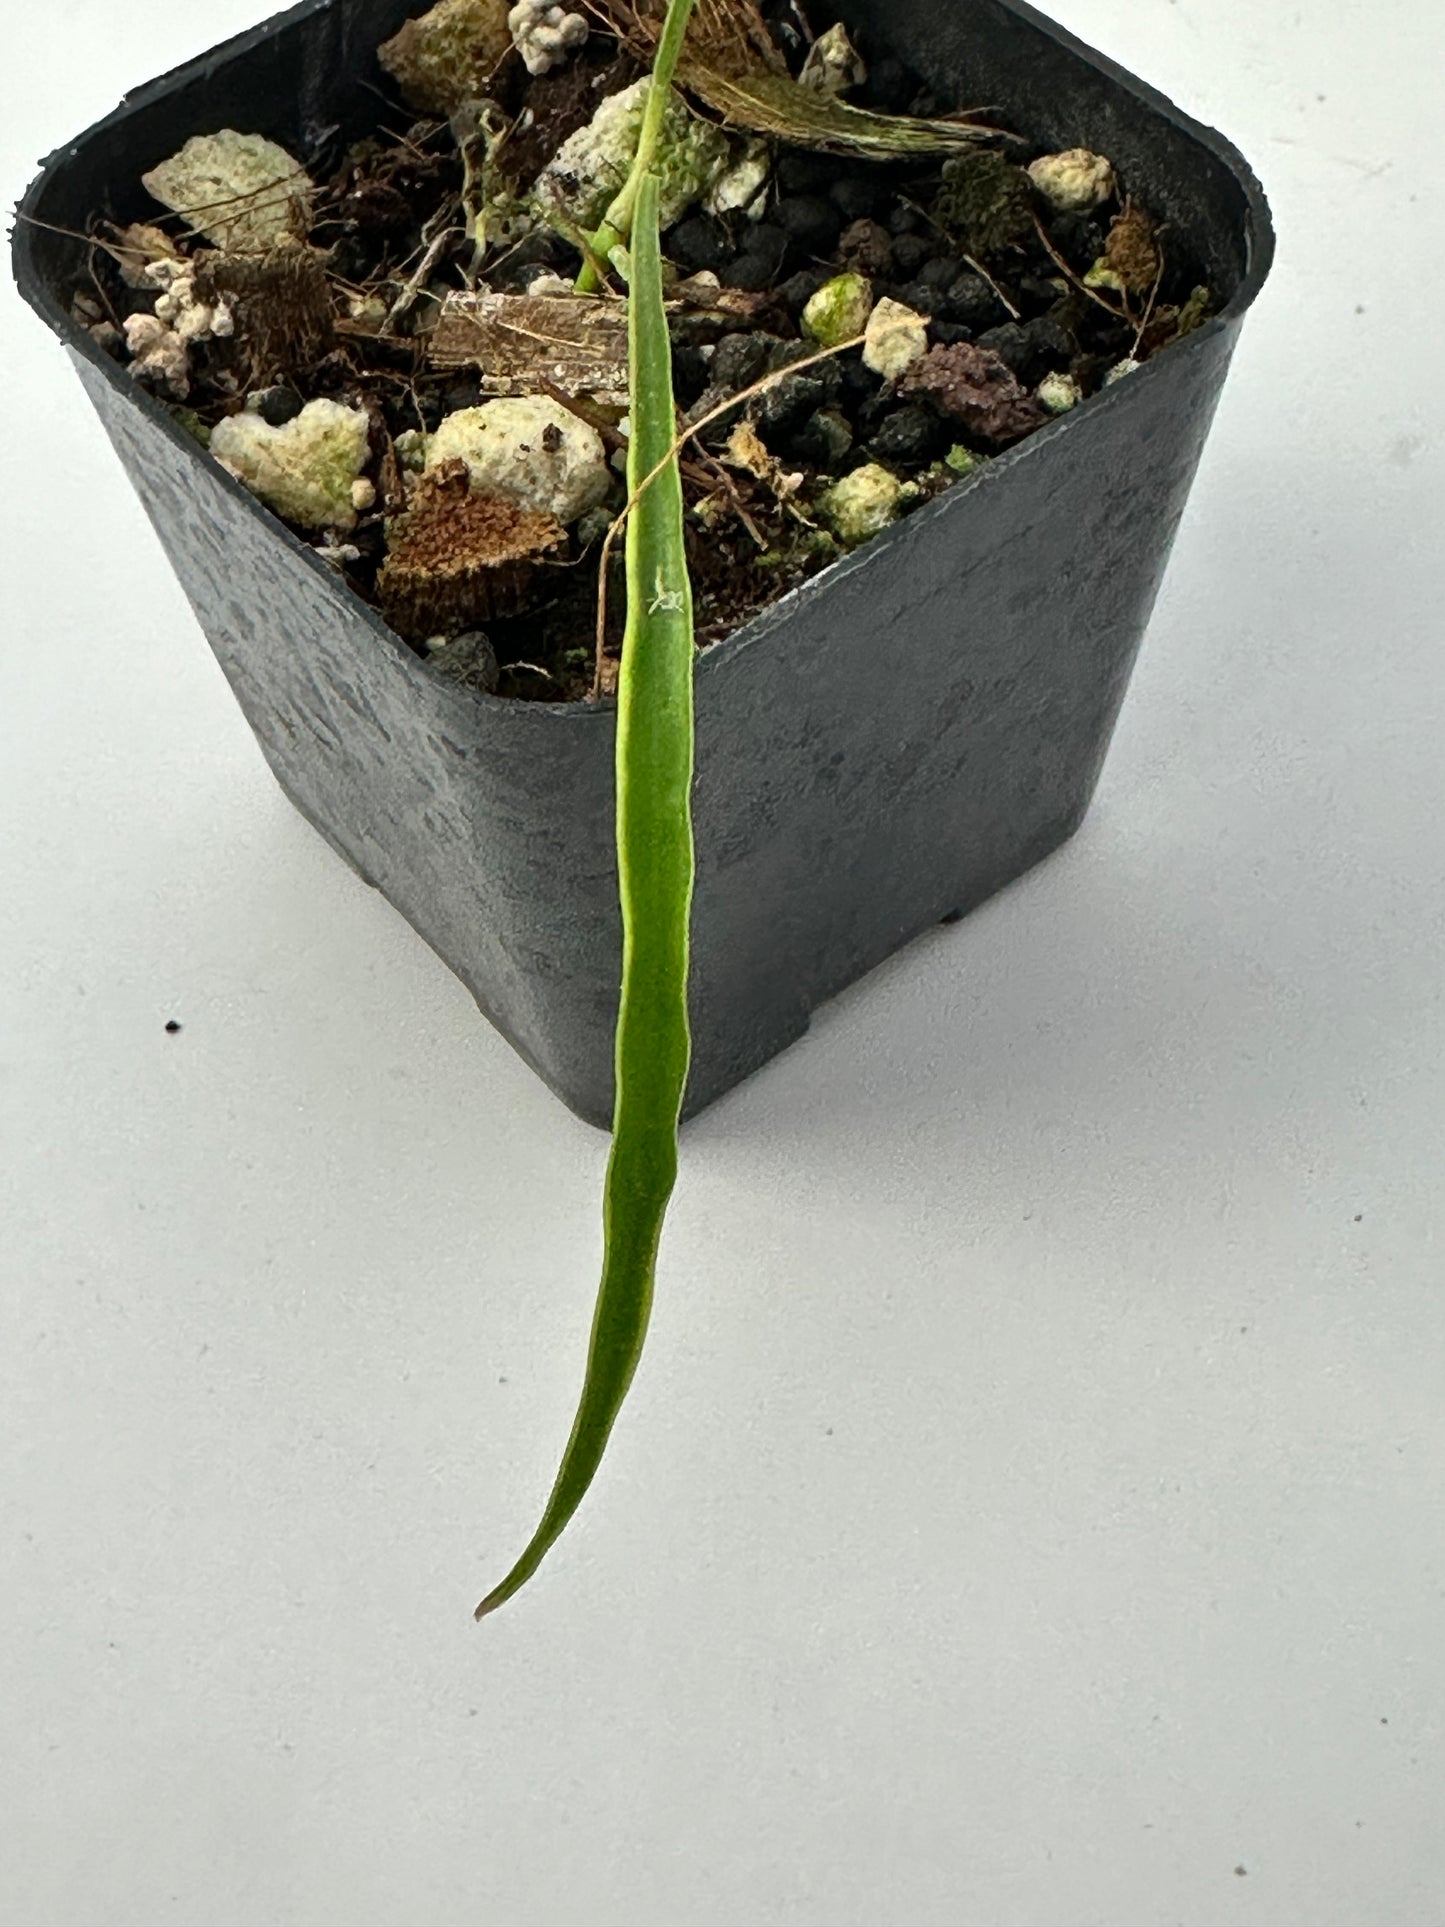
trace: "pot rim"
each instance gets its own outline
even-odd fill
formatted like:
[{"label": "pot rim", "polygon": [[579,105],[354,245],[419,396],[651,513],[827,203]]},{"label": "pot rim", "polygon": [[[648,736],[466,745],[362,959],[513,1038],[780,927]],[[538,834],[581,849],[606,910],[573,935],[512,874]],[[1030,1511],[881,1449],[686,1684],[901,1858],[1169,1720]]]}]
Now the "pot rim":
[{"label": "pot rim", "polygon": [[[1227,303],[1189,338],[989,460],[982,468],[761,609],[730,635],[698,651],[694,678],[716,675],[742,652],[768,639],[804,599],[833,588],[905,536],[908,530],[950,510],[976,490],[990,485],[1105,408],[1126,406],[1129,394],[1223,332],[1237,329],[1270,273],[1275,251],[1275,231],[1264,189],[1240,150],[1219,131],[1185,113],[1167,96],[1024,0],[994,0],[994,4],[1086,63],[1156,116],[1165,119],[1230,174],[1243,199],[1244,270]],[[128,92],[113,110],[44,158],[18,204],[11,239],[12,269],[20,294],[72,354],[84,359],[153,420],[190,459],[205,459],[205,451],[177,423],[168,408],[126,374],[70,316],[51,292],[34,259],[34,234],[45,225],[34,212],[55,172],[88,143],[169,93],[243,56],[285,27],[346,5],[346,0],[303,0]],[[266,523],[274,536],[290,543],[332,588],[340,588],[361,609],[377,642],[440,683],[444,680],[398,638],[374,607],[355,594],[319,555],[219,463],[211,463],[219,482]],[[483,706],[513,714],[520,708],[575,723],[615,715],[615,701],[519,702],[448,683],[453,692]]]}]

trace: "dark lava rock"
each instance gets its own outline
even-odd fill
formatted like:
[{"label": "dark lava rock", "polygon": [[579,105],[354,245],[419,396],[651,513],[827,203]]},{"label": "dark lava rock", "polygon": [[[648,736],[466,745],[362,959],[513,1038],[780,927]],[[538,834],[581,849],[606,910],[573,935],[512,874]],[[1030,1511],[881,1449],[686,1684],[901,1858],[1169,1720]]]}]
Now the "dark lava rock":
[{"label": "dark lava rock", "polygon": [[271,427],[281,427],[293,420],[301,413],[303,405],[302,397],[286,384],[277,384],[253,392],[248,399],[248,412],[255,412]]},{"label": "dark lava rock", "polygon": [[970,342],[973,338],[973,331],[963,324],[941,319],[933,319],[930,324],[930,340],[940,345],[955,345],[961,342]]},{"label": "dark lava rock", "polygon": [[909,206],[900,205],[891,210],[886,218],[886,225],[894,236],[917,231],[924,225],[922,218],[915,209]]},{"label": "dark lava rock", "polygon": [[827,190],[831,199],[847,221],[853,221],[875,215],[880,207],[886,203],[890,195],[888,184],[874,174],[849,174],[830,180]]},{"label": "dark lava rock", "polygon": [[1011,291],[1016,303],[1028,318],[1045,315],[1057,306],[1068,292],[1061,275],[1051,279],[1039,274],[1026,274],[1012,284]]},{"label": "dark lava rock", "polygon": [[726,393],[733,393],[750,385],[777,364],[776,358],[791,345],[765,334],[739,333],[724,337],[717,345],[708,364],[708,383]]},{"label": "dark lava rock", "polygon": [[426,658],[428,664],[442,675],[487,693],[495,692],[499,679],[499,669],[495,651],[487,635],[478,629],[464,632],[442,645],[428,648]]},{"label": "dark lava rock", "polygon": [[837,244],[842,226],[842,215],[831,201],[820,196],[799,195],[781,199],[773,211],[772,219],[787,235],[800,254],[828,258]]},{"label": "dark lava rock", "polygon": [[993,290],[982,276],[970,271],[958,277],[948,288],[946,311],[949,318],[977,331],[995,324],[1004,310]]},{"label": "dark lava rock", "polygon": [[878,395],[883,385],[883,378],[864,364],[860,359],[850,357],[840,364],[841,399],[844,406],[852,409]]},{"label": "dark lava rock", "polygon": [[920,283],[946,291],[963,270],[963,263],[949,256],[939,256],[924,263],[917,273],[917,279]]},{"label": "dark lava rock", "polygon": [[819,469],[831,471],[850,453],[853,445],[853,431],[845,416],[835,409],[822,409],[813,414],[791,438],[788,445],[788,452],[797,459],[809,463]]},{"label": "dark lava rock", "polygon": [[696,214],[677,224],[670,232],[664,250],[668,258],[688,272],[717,271],[731,252],[731,245],[726,231],[718,220],[708,214]]},{"label": "dark lava rock", "polygon": [[762,292],[771,286],[778,272],[779,262],[769,253],[743,253],[720,271],[720,279],[723,285],[747,292]]},{"label": "dark lava rock", "polygon": [[577,251],[559,235],[547,228],[540,228],[531,232],[508,251],[501,267],[491,284],[499,291],[516,291],[524,288],[528,280],[543,270],[568,273],[574,270],[579,258]]},{"label": "dark lava rock", "polygon": [[930,317],[943,314],[947,307],[947,297],[944,291],[935,285],[931,285],[920,279],[903,286],[899,291],[898,299],[916,312]]},{"label": "dark lava rock", "polygon": [[1046,224],[1051,241],[1057,250],[1083,274],[1103,253],[1106,238],[1102,226],[1082,211],[1056,214]]},{"label": "dark lava rock", "polygon": [[893,256],[896,272],[902,277],[910,278],[916,276],[925,262],[932,258],[937,250],[934,238],[922,233],[904,232],[896,236],[893,242]]},{"label": "dark lava rock", "polygon": [[931,408],[915,403],[895,408],[884,419],[870,439],[870,452],[880,460],[899,467],[918,467],[926,465],[950,440],[948,432]]},{"label": "dark lava rock", "polygon": [[798,271],[781,284],[775,293],[794,320],[798,319],[807,301],[830,276],[830,272],[825,269],[808,268]]},{"label": "dark lava rock", "polygon": [[[799,429],[808,416],[836,401],[841,389],[841,376],[835,361],[827,361],[814,364],[798,374],[786,376],[759,395],[751,405],[751,411],[759,432],[769,443],[782,440]],[[813,351],[810,344],[786,344],[786,360],[801,359]],[[774,368],[787,365],[782,358],[774,358]]]},{"label": "dark lava rock", "polygon": [[480,405],[484,398],[479,371],[461,372],[443,391],[442,400],[444,412],[453,412]]},{"label": "dark lava rock", "polygon": [[1069,334],[1056,322],[1046,316],[1024,324],[1009,322],[979,335],[976,345],[997,355],[1027,387],[1034,387],[1050,370],[1067,370],[1075,356],[1076,346]]},{"label": "dark lava rock", "polygon": [[977,336],[978,345],[997,356],[1022,380],[1033,358],[1033,348],[1024,326],[1017,322],[1008,321]]},{"label": "dark lava rock", "polygon": [[859,439],[870,440],[878,432],[888,417],[899,405],[889,387],[886,391],[881,385],[872,395],[861,400],[852,409]]},{"label": "dark lava rock", "polygon": [[916,90],[916,80],[902,61],[895,56],[886,54],[869,62],[868,78],[852,97],[857,105],[882,113],[898,114],[905,113]]},{"label": "dark lava rock", "polygon": [[836,162],[816,154],[805,152],[792,152],[784,155],[778,163],[774,176],[783,195],[820,193],[828,190],[836,172]]},{"label": "dark lava rock", "polygon": [[538,263],[558,269],[577,258],[577,250],[560,235],[550,228],[542,227],[530,232],[509,251],[512,260],[522,265]]},{"label": "dark lava rock", "polygon": [[687,344],[673,346],[672,357],[673,385],[679,402],[685,407],[690,406],[708,384],[711,376],[710,361],[699,346]]},{"label": "dark lava rock", "polygon": [[887,279],[893,264],[893,241],[886,228],[874,220],[863,218],[853,221],[842,233],[837,249],[837,257],[842,266],[873,279]]},{"label": "dark lava rock", "polygon": [[1026,323],[1026,331],[1037,353],[1044,363],[1044,371],[1068,369],[1077,352],[1077,344],[1068,329],[1052,315],[1045,315]]},{"label": "dark lava rock", "polygon": [[752,227],[736,259],[718,270],[722,284],[748,291],[757,292],[771,286],[782,270],[788,249],[788,237],[784,231],[767,223],[759,223]]}]

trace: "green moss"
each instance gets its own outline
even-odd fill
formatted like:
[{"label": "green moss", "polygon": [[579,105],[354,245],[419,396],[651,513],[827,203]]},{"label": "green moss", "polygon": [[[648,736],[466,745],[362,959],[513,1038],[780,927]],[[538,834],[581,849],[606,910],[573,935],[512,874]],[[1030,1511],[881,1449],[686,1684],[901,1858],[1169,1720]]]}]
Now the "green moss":
[{"label": "green moss", "polygon": [[1030,182],[1024,171],[994,152],[971,152],[945,163],[934,215],[974,256],[987,256],[1031,233],[1033,226],[1033,206]]},{"label": "green moss", "polygon": [[1181,339],[1195,331],[1208,319],[1213,307],[1213,298],[1209,287],[1201,285],[1195,287],[1179,311],[1174,338]]},{"label": "green moss", "polygon": [[181,406],[173,406],[170,411],[176,422],[204,448],[209,448],[211,439],[211,429],[192,408]]},{"label": "green moss", "polygon": [[802,312],[801,325],[803,333],[825,348],[832,348],[863,333],[873,305],[871,285],[865,277],[855,273],[845,273],[834,277],[817,289],[807,302]]},{"label": "green moss", "polygon": [[963,444],[955,444],[949,451],[944,460],[947,467],[958,477],[965,476],[974,472],[985,464],[987,458],[977,453]]}]

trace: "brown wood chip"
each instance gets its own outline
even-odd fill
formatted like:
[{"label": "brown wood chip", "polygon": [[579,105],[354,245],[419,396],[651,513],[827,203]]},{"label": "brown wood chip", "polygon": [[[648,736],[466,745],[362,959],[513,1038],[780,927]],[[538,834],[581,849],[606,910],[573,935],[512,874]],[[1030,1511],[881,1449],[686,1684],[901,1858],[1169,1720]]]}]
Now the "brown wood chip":
[{"label": "brown wood chip", "polygon": [[617,298],[567,295],[514,295],[480,292],[448,295],[428,342],[431,365],[443,369],[472,365],[480,367],[483,391],[498,397],[543,392],[549,387],[568,397],[586,396],[624,407],[627,399],[627,323],[625,302]]},{"label": "brown wood chip", "polygon": [[567,533],[550,515],[522,508],[489,494],[472,492],[465,464],[454,460],[421,477],[410,507],[388,525],[388,554],[377,579],[378,601],[391,628],[411,642],[439,634],[455,635],[516,612],[523,604],[538,565],[566,558]]}]

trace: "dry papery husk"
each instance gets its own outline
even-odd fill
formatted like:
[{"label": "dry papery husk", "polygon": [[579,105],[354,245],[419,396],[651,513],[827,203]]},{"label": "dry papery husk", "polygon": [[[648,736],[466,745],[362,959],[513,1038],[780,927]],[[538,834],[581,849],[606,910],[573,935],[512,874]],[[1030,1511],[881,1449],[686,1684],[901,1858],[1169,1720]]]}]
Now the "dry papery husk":
[{"label": "dry papery husk", "polygon": [[[880,160],[956,152],[1003,133],[966,114],[934,119],[887,115],[858,108],[792,80],[752,0],[698,0],[678,62],[677,79],[727,124],[804,148]],[[662,26],[661,8],[629,6],[628,0],[596,0],[596,9],[630,50],[649,66]]]}]

